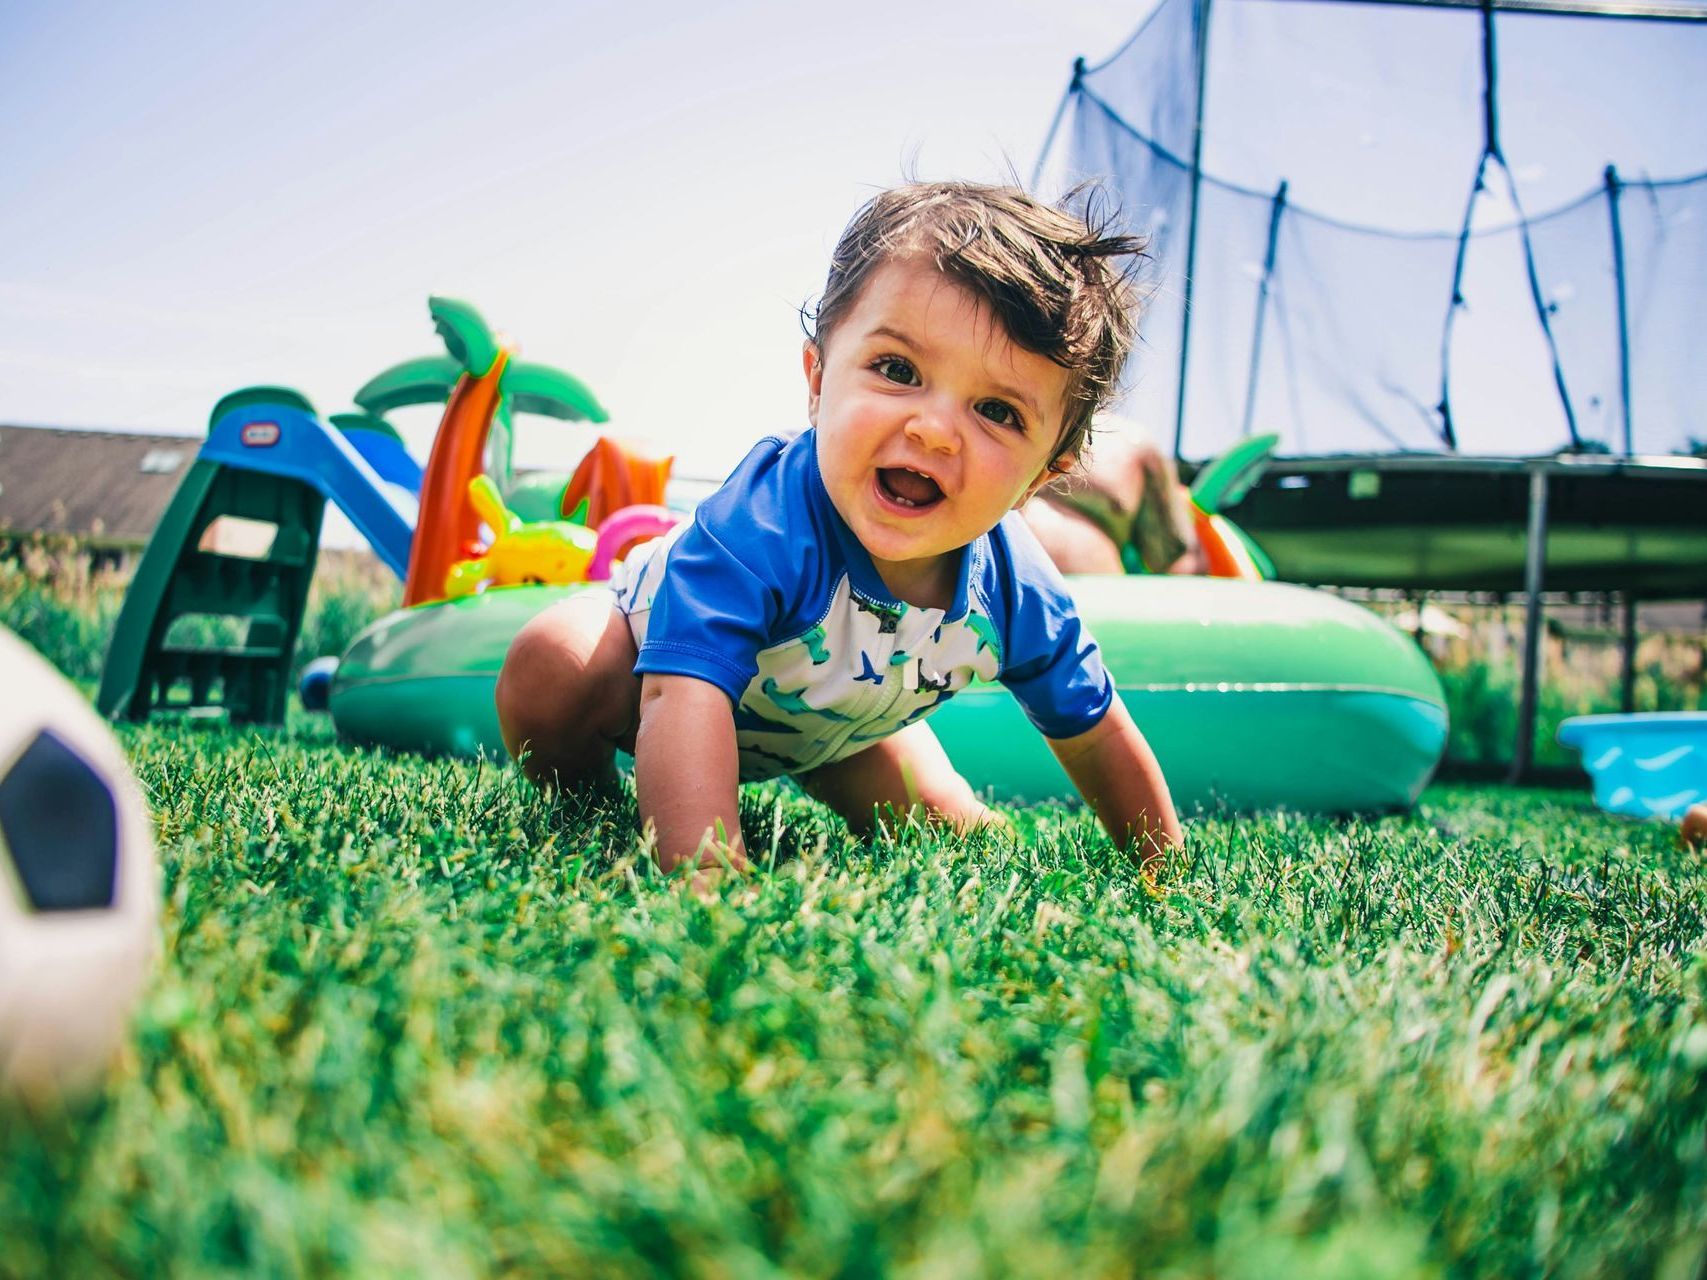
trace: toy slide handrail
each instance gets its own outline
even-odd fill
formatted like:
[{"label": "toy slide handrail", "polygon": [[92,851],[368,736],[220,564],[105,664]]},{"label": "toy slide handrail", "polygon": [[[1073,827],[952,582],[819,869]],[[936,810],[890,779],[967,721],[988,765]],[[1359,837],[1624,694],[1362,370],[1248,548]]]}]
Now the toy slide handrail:
[{"label": "toy slide handrail", "polygon": [[412,522],[389,495],[379,474],[342,435],[296,407],[279,404],[244,404],[223,415],[213,426],[197,458],[240,470],[287,477],[306,483],[337,504],[388,567],[401,579],[406,575],[413,532]]},{"label": "toy slide handrail", "polygon": [[1190,486],[1192,500],[1205,514],[1216,515],[1237,504],[1262,476],[1279,441],[1279,435],[1267,434],[1244,439],[1216,458],[1205,464]]}]

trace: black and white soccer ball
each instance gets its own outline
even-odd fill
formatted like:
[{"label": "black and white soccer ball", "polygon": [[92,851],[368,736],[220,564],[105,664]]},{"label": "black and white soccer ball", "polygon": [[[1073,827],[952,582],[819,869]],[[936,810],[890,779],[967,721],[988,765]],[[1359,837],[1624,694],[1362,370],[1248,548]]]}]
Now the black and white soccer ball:
[{"label": "black and white soccer ball", "polygon": [[51,665],[9,631],[0,627],[0,1090],[36,1096],[72,1093],[96,1081],[123,1033],[157,949],[160,879],[145,805],[118,743],[92,707]]}]

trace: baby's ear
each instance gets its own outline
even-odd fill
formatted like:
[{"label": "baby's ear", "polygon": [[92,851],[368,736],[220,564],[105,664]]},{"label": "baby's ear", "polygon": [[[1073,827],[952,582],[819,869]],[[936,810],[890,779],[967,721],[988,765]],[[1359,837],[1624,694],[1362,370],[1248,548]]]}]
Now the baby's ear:
[{"label": "baby's ear", "polygon": [[1056,458],[1043,468],[1024,491],[1015,505],[1016,509],[1035,496],[1040,489],[1072,471],[1077,464],[1077,453],[1069,453]]},{"label": "baby's ear", "polygon": [[808,388],[808,418],[811,425],[816,428],[823,373],[823,363],[818,344],[808,338],[803,345],[803,367]]}]

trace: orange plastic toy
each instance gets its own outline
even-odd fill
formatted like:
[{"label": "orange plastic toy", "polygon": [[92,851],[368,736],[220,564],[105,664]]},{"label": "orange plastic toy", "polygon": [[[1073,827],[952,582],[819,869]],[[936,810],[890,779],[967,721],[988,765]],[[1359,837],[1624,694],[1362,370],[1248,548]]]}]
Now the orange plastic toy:
[{"label": "orange plastic toy", "polygon": [[1208,576],[1256,581],[1263,580],[1264,575],[1237,534],[1233,532],[1224,517],[1204,511],[1193,503],[1192,512],[1193,525],[1203,556]]},{"label": "orange plastic toy", "polygon": [[454,564],[461,559],[464,547],[478,539],[480,518],[467,494],[471,480],[482,472],[482,454],[499,395],[499,386],[510,352],[500,349],[487,372],[477,377],[464,373],[453,388],[423,475],[419,511],[403,598],[405,608],[444,598],[444,586]]},{"label": "orange plastic toy", "polygon": [[576,468],[563,492],[562,511],[565,517],[574,512],[584,498],[589,503],[585,521],[589,528],[598,529],[609,515],[624,508],[637,505],[662,505],[665,500],[665,489],[673,462],[673,455],[660,458],[648,455],[609,437],[601,437]]}]

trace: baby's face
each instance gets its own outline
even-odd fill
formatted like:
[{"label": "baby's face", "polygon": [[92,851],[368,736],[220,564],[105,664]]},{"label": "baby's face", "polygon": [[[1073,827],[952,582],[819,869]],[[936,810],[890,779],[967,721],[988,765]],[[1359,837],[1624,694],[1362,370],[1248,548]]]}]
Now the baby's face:
[{"label": "baby's face", "polygon": [[810,418],[817,430],[817,455],[829,496],[893,592],[914,603],[947,606],[961,549],[986,532],[1050,478],[1048,467],[1062,431],[1069,374],[1048,358],[1016,346],[989,308],[926,261],[904,258],[880,265],[828,338],[824,352],[808,341],[805,356]]}]

